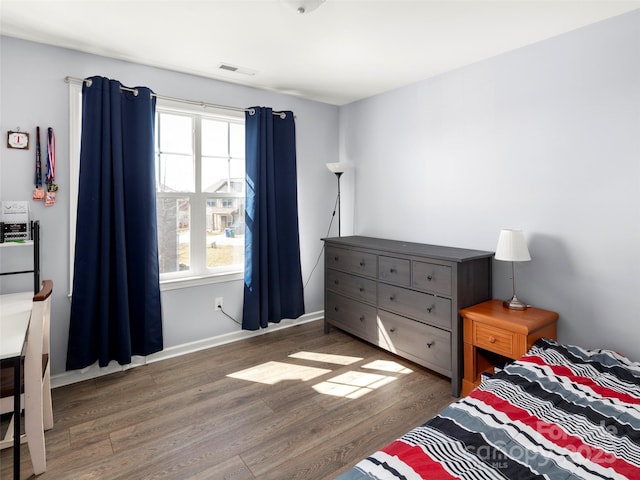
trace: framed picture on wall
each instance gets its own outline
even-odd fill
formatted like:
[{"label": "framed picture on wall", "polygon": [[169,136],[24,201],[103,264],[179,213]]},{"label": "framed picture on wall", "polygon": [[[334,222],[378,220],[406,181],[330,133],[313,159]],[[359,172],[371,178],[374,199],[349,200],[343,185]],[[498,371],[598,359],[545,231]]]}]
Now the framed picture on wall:
[{"label": "framed picture on wall", "polygon": [[29,134],[25,132],[15,131],[8,131],[7,140],[7,147],[15,149],[25,149],[25,150],[29,148]]}]

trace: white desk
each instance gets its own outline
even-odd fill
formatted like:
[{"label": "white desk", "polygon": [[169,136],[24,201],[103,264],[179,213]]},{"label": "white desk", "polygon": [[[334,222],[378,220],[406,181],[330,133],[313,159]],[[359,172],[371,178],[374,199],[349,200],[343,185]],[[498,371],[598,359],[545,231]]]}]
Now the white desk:
[{"label": "white desk", "polygon": [[21,293],[0,295],[0,359],[12,358],[21,355],[29,323],[33,300],[34,292],[23,292]]},{"label": "white desk", "polygon": [[20,360],[22,356],[32,308],[33,292],[23,292],[14,294],[0,295],[0,360],[13,359],[15,372],[14,383],[15,396],[14,401],[14,453],[13,457],[14,465],[14,479],[19,479],[20,475],[20,413],[21,409],[20,402]]}]

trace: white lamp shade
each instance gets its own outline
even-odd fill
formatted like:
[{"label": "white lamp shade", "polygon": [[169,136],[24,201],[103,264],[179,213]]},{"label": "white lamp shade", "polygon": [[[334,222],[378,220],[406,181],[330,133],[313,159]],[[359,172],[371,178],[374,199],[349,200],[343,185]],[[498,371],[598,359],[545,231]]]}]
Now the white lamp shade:
[{"label": "white lamp shade", "polygon": [[526,244],[522,230],[510,229],[503,229],[500,233],[496,249],[495,256],[496,260],[520,262],[521,261],[529,261],[531,258]]},{"label": "white lamp shade", "polygon": [[345,162],[335,162],[333,163],[327,163],[326,165],[329,170],[333,173],[344,173],[349,167],[349,163]]}]

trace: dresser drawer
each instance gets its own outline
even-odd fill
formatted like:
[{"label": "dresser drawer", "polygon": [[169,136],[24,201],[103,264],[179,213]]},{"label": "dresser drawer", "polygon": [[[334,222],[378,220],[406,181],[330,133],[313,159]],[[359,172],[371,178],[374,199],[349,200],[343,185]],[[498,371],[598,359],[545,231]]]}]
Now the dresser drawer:
[{"label": "dresser drawer", "polygon": [[354,250],[350,252],[350,271],[355,273],[373,278],[377,276],[378,256],[374,254]]},{"label": "dresser drawer", "polygon": [[349,298],[327,291],[326,296],[326,306],[325,315],[327,320],[339,327],[354,334],[371,341],[375,341],[377,337],[377,319],[376,308]]},{"label": "dresser drawer", "polygon": [[412,287],[442,295],[451,296],[452,292],[451,284],[452,280],[451,273],[451,267],[432,263],[417,261],[413,261],[412,277],[411,284]]},{"label": "dresser drawer", "polygon": [[409,260],[385,256],[379,256],[378,275],[379,280],[405,286],[410,286],[411,282],[411,264]]},{"label": "dresser drawer", "polygon": [[518,353],[518,334],[502,329],[495,328],[481,323],[474,322],[473,327],[473,334],[472,341],[475,346],[503,355],[510,358],[516,358],[522,355]]},{"label": "dresser drawer", "polygon": [[344,271],[350,271],[350,251],[346,249],[331,247],[327,246],[325,252],[325,262],[327,267]]},{"label": "dresser drawer", "polygon": [[373,278],[377,276],[377,255],[364,252],[333,247],[326,247],[325,260],[326,267],[367,276]]},{"label": "dresser drawer", "polygon": [[393,312],[420,320],[435,326],[451,329],[451,299],[438,297],[434,295],[385,284],[378,283],[378,304],[381,309],[389,310]]},{"label": "dresser drawer", "polygon": [[335,270],[326,269],[326,288],[335,292],[361,300],[372,304],[376,303],[376,284],[375,280],[363,278]]},{"label": "dresser drawer", "polygon": [[451,337],[449,332],[417,322],[395,314],[381,311],[379,315],[381,326],[381,331],[384,331],[384,335],[380,334],[378,343],[381,347],[398,354],[407,354],[417,359],[420,364],[426,365],[444,374],[448,374],[451,370]]}]

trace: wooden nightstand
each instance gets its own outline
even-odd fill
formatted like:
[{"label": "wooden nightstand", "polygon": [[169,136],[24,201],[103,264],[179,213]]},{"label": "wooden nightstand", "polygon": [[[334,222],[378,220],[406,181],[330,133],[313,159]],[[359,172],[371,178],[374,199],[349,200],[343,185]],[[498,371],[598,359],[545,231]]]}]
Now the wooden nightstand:
[{"label": "wooden nightstand", "polygon": [[492,372],[495,365],[507,359],[517,359],[526,353],[537,339],[544,337],[555,339],[558,314],[554,312],[532,307],[522,311],[512,310],[504,307],[502,300],[492,300],[460,310],[463,321],[464,365],[464,374],[462,382],[462,395],[465,396],[480,383],[482,372]]}]

